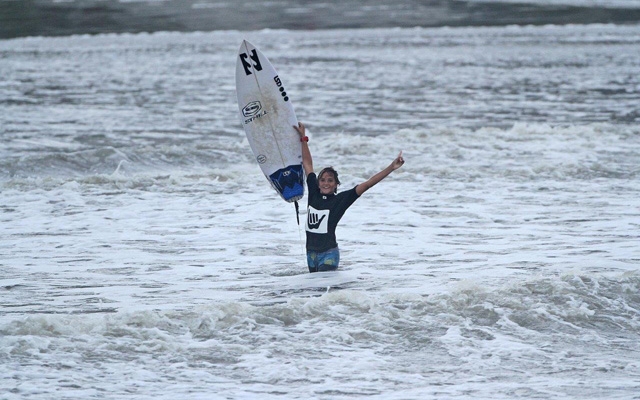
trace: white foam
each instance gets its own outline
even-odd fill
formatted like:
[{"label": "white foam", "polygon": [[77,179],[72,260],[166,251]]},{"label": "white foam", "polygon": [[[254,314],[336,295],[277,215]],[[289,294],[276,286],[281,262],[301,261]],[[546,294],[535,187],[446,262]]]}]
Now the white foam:
[{"label": "white foam", "polygon": [[[3,128],[0,150],[0,389],[9,398],[227,398],[368,397],[381,398],[476,398],[632,396],[637,392],[638,264],[640,132],[634,122],[638,26],[598,26],[331,31],[117,35],[1,41],[0,70],[8,83],[0,94],[33,100],[37,105],[14,103],[0,118]],[[265,49],[281,74],[286,74],[298,115],[309,127],[315,168],[334,164],[347,190],[387,166],[401,149],[407,164],[361,197],[345,215],[337,231],[342,263],[338,278],[306,274],[302,229],[297,225],[293,206],[280,200],[255,165],[239,124],[231,80],[237,43],[245,36]],[[73,80],[52,70],[43,60],[75,73]],[[80,103],[58,104],[56,98],[75,94]],[[45,85],[59,94],[38,92]]]}]

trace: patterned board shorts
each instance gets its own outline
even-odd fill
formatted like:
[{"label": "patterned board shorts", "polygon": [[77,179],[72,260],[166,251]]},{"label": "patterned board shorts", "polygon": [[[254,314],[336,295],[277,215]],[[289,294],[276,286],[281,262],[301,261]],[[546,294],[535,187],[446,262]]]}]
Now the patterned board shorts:
[{"label": "patterned board shorts", "polygon": [[313,273],[314,272],[333,271],[338,268],[340,256],[339,250],[337,247],[324,252],[307,251],[307,261],[309,272]]}]

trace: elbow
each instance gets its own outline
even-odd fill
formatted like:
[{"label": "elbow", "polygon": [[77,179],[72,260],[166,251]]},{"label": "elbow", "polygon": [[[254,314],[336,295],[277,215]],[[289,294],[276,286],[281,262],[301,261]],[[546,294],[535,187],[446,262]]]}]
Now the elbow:
[{"label": "elbow", "polygon": [[357,195],[360,196],[366,192],[371,186],[367,185],[366,183],[362,183],[362,184],[357,185],[356,190]]}]

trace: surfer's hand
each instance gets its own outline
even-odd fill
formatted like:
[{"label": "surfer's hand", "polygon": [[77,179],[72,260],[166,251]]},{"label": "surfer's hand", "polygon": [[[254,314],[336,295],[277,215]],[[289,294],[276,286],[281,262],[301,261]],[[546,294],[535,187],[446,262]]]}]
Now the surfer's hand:
[{"label": "surfer's hand", "polygon": [[397,158],[391,163],[391,167],[395,170],[401,167],[404,163],[404,159],[402,156],[402,152],[401,150]]},{"label": "surfer's hand", "polygon": [[304,124],[300,122],[298,122],[298,126],[293,126],[296,131],[297,131],[301,138],[306,136],[306,130]]}]

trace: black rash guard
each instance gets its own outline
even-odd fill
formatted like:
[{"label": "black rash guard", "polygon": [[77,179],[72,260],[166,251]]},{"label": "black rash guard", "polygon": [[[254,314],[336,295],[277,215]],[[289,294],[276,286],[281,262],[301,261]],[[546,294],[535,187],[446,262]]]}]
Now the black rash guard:
[{"label": "black rash guard", "polygon": [[318,184],[316,173],[310,173],[307,177],[307,183],[309,196],[308,203],[306,229],[306,249],[309,251],[324,252],[337,247],[337,244],[335,231],[338,223],[346,211],[360,196],[356,193],[356,187],[346,191],[335,194],[325,195],[321,194]]}]

